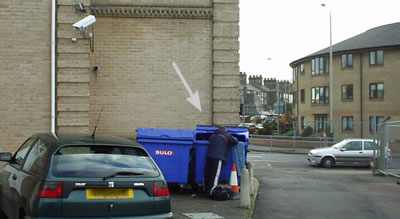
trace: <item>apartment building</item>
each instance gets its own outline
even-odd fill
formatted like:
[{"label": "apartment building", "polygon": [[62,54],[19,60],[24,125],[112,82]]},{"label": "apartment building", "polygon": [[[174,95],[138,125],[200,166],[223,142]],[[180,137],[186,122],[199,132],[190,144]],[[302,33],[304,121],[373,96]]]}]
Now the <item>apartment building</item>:
[{"label": "apartment building", "polygon": [[[374,125],[380,123],[385,120],[396,121],[400,120],[400,98],[398,98],[400,79],[400,22],[377,27],[333,45],[332,78],[332,89],[333,131],[334,137],[347,138],[351,137],[372,138]],[[297,118],[299,130],[303,130],[306,126],[311,126],[316,135],[330,134],[330,130],[329,75],[329,47],[294,61],[290,65],[293,69],[293,86],[292,90],[295,96],[296,102],[294,109],[294,114]]]}]

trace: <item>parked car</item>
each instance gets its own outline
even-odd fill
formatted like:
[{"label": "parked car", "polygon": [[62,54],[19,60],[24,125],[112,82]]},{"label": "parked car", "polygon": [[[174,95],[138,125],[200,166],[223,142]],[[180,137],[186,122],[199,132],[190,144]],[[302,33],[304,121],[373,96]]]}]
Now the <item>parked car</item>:
[{"label": "parked car", "polygon": [[160,170],[144,148],[136,142],[126,139],[114,137],[96,137],[77,135],[36,134],[26,140],[13,156],[11,153],[0,153],[0,161],[7,162],[0,168],[0,218],[101,218],[172,218],[168,186]]},{"label": "parked car", "polygon": [[252,123],[250,125],[249,123],[248,130],[250,134],[256,133],[255,132],[257,129],[256,125]]},{"label": "parked car", "polygon": [[[373,150],[378,146],[370,139],[346,139],[330,147],[313,149],[308,154],[308,161],[312,164],[316,164],[321,165],[328,168],[340,163],[347,164],[357,164],[369,166],[370,165],[370,161],[373,156]],[[388,159],[391,159],[391,152],[388,148]]]},{"label": "parked car", "polygon": [[238,126],[240,127],[244,127],[247,128],[250,134],[253,134],[257,129],[257,128],[256,124],[252,123],[242,123]]},{"label": "parked car", "polygon": [[249,123],[240,123],[238,127],[243,127],[248,128],[249,127]]},{"label": "parked car", "polygon": [[256,124],[257,129],[261,129],[264,128],[262,123],[257,123],[259,124]]}]

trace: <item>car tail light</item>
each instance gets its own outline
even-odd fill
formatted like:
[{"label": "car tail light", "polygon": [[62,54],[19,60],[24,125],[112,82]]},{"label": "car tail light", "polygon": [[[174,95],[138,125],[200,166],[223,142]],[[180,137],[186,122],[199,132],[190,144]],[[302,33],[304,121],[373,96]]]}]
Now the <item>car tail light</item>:
[{"label": "car tail light", "polygon": [[44,182],[43,186],[39,189],[38,193],[38,197],[43,198],[61,198],[62,196],[62,182]]},{"label": "car tail light", "polygon": [[388,149],[388,152],[391,157],[392,155],[392,151],[389,147]]},{"label": "car tail light", "polygon": [[159,182],[154,182],[153,192],[154,196],[169,196],[169,191],[167,183],[164,181],[157,181]]}]

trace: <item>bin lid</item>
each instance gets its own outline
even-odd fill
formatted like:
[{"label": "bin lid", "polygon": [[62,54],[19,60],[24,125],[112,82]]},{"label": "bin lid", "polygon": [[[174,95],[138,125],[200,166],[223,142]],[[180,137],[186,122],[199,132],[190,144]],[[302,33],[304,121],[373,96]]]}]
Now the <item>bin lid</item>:
[{"label": "bin lid", "polygon": [[179,140],[188,140],[192,141],[193,139],[193,132],[192,130],[180,129],[165,129],[145,128],[138,128],[137,131],[137,139],[158,139]]},{"label": "bin lid", "polygon": [[199,125],[197,125],[196,130],[210,131],[214,132],[215,131],[219,128],[215,126]]},{"label": "bin lid", "polygon": [[228,132],[235,133],[243,133],[248,132],[248,128],[242,127],[229,127],[227,128]]}]

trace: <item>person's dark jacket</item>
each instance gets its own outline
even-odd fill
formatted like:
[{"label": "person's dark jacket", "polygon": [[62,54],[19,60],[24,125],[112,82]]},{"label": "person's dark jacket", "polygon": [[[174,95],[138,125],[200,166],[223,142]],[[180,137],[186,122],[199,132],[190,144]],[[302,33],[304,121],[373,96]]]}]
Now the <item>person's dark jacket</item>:
[{"label": "person's dark jacket", "polygon": [[217,130],[209,139],[210,143],[207,152],[206,157],[209,158],[226,161],[227,159],[228,152],[229,146],[233,146],[237,144],[238,144],[238,140],[227,132],[222,130]]}]

